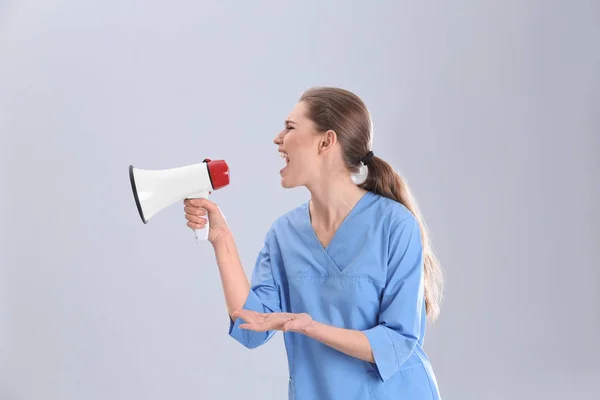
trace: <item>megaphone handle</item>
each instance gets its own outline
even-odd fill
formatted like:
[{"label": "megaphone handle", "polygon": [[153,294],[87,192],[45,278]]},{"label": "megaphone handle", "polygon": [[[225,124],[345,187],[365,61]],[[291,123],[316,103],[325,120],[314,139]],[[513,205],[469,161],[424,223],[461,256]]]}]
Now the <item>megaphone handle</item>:
[{"label": "megaphone handle", "polygon": [[[194,230],[196,242],[199,243],[200,241],[204,241],[208,240],[209,228],[209,222],[208,215],[205,216],[206,220],[206,223],[205,228],[201,229],[196,229]],[[190,198],[208,198],[210,192],[206,191],[205,192],[201,192],[189,197]]]}]

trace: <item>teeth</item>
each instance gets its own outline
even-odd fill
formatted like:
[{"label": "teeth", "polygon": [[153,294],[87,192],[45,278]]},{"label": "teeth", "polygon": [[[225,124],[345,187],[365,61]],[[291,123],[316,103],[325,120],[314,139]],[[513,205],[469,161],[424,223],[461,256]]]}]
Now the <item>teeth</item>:
[{"label": "teeth", "polygon": [[288,160],[288,155],[286,153],[280,152],[279,153],[280,157],[285,159]]}]

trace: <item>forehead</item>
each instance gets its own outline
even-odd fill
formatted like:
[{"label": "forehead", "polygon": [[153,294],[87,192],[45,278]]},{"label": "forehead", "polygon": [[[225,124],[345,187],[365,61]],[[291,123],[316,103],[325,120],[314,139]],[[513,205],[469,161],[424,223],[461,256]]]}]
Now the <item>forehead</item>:
[{"label": "forehead", "polygon": [[302,102],[298,102],[294,107],[288,115],[286,119],[286,121],[298,123],[306,119],[306,105]]}]

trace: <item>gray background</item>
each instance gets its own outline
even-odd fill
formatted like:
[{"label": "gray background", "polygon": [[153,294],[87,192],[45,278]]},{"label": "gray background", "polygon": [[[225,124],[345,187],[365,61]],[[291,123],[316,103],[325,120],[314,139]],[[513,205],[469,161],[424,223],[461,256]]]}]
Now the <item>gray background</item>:
[{"label": "gray background", "polygon": [[600,131],[600,3],[593,1],[321,2],[223,2],[100,0],[81,1],[0,1],[0,222],[0,400],[198,399],[286,398],[288,373],[281,333],[261,348],[249,352],[227,335],[228,321],[211,246],[195,244],[179,203],[165,210],[144,226],[138,217],[129,185],[127,168],[163,169],[199,162],[206,157],[226,159],[231,168],[232,184],[211,197],[222,207],[235,234],[246,272],[250,273],[266,231],[275,218],[308,198],[305,189],[281,190],[277,171],[283,166],[271,141],[302,91],[313,85],[342,86],[362,96],[372,111],[375,129],[374,151],[398,169],[411,184],[426,217],[447,278],[441,319],[429,329],[426,344],[445,400],[600,398],[599,153]]}]

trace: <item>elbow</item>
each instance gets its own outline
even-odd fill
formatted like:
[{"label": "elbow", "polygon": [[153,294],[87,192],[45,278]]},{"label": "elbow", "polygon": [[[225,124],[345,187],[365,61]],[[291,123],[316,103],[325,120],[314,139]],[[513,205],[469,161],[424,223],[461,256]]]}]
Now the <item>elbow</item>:
[{"label": "elbow", "polygon": [[378,326],[364,331],[368,338],[371,346],[371,363],[379,373],[382,381],[386,381],[398,371],[408,365],[407,362],[413,357],[414,351],[418,344],[418,339],[411,335],[403,335],[394,330],[379,324]]},{"label": "elbow", "polygon": [[376,364],[376,361],[373,353],[372,350],[369,353],[369,355],[366,360],[368,362],[372,364]]}]

